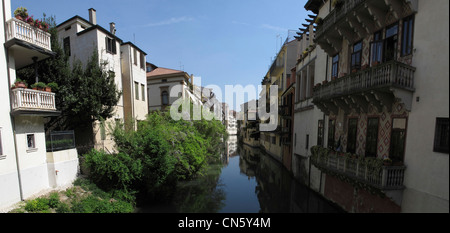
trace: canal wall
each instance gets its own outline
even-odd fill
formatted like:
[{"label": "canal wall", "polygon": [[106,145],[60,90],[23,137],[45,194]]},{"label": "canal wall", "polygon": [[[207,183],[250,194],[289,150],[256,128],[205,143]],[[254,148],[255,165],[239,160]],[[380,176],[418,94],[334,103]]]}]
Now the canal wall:
[{"label": "canal wall", "polygon": [[376,194],[373,194],[363,189],[357,189],[352,185],[337,178],[330,175],[323,175],[326,176],[326,183],[323,194],[325,198],[337,204],[341,207],[348,212],[353,213],[401,213],[401,207],[398,205],[387,196],[382,197]]}]

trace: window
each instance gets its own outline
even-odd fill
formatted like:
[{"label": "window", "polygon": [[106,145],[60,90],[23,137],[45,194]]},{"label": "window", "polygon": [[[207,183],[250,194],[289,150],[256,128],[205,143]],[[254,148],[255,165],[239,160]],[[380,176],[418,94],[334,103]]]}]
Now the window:
[{"label": "window", "polygon": [[434,142],[434,151],[436,152],[449,153],[449,118],[437,118],[436,121],[435,135]]},{"label": "window", "polygon": [[309,149],[309,134],[307,134],[306,137],[306,145],[305,149]]},{"label": "window", "polygon": [[381,63],[382,60],[383,48],[384,41],[382,39],[382,35],[381,31],[379,31],[375,33],[373,38],[373,42],[371,42],[371,52],[370,50],[371,55],[371,59],[370,64],[373,65],[375,64],[373,63]]},{"label": "window", "polygon": [[67,56],[71,56],[70,43],[70,37],[66,37],[65,39],[64,37],[63,44],[64,51]]},{"label": "window", "polygon": [[141,90],[142,100],[145,101],[145,85],[143,84],[141,84]]},{"label": "window", "polygon": [[324,125],[324,121],[323,120],[319,120],[318,122],[318,126],[317,141],[317,145],[322,146],[323,144]]},{"label": "window", "polygon": [[36,148],[35,141],[35,135],[33,134],[28,134],[27,137],[27,145],[28,149],[34,149]]},{"label": "window", "polygon": [[356,151],[356,147],[357,131],[357,125],[358,119],[356,118],[350,118],[348,121],[347,143],[347,147],[346,152],[353,153],[353,155]]},{"label": "window", "polygon": [[398,27],[398,23],[387,28],[386,29],[385,43],[384,54],[384,61],[387,61],[394,60],[396,56],[397,44],[397,39]]},{"label": "window", "polygon": [[133,49],[134,53],[134,64],[137,65],[137,55],[138,53],[136,49]]},{"label": "window", "polygon": [[106,51],[109,53],[115,54],[117,53],[116,50],[116,40],[114,39],[112,39],[108,37],[106,37],[105,40],[106,47]]},{"label": "window", "polygon": [[167,79],[162,79],[161,82],[165,83],[166,81],[167,83]]},{"label": "window", "polygon": [[328,127],[328,144],[327,144],[329,149],[334,149],[335,147],[335,140],[334,136],[335,132],[335,120],[329,120]]},{"label": "window", "polygon": [[142,53],[140,53],[140,65],[141,69],[145,69],[146,68],[145,65],[145,55]]},{"label": "window", "polygon": [[139,100],[139,83],[137,82],[135,82],[135,99],[138,100]]},{"label": "window", "polygon": [[358,42],[353,45],[353,52],[351,55],[351,70],[356,69],[360,69],[361,65],[361,56],[362,46],[362,42]]},{"label": "window", "polygon": [[3,155],[2,144],[1,132],[2,132],[0,127],[0,156],[2,156]]},{"label": "window", "polygon": [[330,77],[335,78],[339,77],[338,76],[338,72],[339,60],[339,54],[335,55],[332,59],[332,69],[331,74],[332,76]]},{"label": "window", "polygon": [[391,136],[390,147],[389,158],[393,161],[403,161],[405,144],[406,126],[406,118],[393,118]]},{"label": "window", "polygon": [[403,24],[402,36],[401,55],[404,56],[408,55],[412,53],[412,49],[413,45],[412,43],[413,31],[413,17],[411,16],[404,19]]},{"label": "window", "polygon": [[169,98],[168,93],[167,91],[163,91],[161,95],[162,97],[162,105],[168,105],[169,103]]},{"label": "window", "polygon": [[376,157],[377,153],[378,130],[379,120],[378,118],[368,118],[368,122],[366,138],[366,157]]}]

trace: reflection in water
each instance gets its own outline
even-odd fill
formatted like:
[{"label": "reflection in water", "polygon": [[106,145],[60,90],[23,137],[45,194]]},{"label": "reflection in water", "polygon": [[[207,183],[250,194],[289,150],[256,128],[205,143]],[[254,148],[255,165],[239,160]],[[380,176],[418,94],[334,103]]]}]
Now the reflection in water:
[{"label": "reflection in water", "polygon": [[292,212],[303,213],[324,213],[343,212],[340,208],[334,206],[317,194],[295,180],[280,163],[263,153],[257,148],[253,148],[246,145],[238,146],[237,138],[230,136],[222,157],[223,164],[213,165],[206,171],[204,175],[192,181],[182,182],[178,185],[176,194],[171,204],[161,207],[142,208],[139,212],[168,212],[191,213],[241,213],[288,213]]}]

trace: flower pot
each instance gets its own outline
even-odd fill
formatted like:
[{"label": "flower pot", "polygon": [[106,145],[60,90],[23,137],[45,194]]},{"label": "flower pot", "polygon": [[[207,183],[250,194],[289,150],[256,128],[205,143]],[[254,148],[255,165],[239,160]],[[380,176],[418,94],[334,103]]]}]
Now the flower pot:
[{"label": "flower pot", "polygon": [[52,88],[51,90],[51,87],[46,87],[45,86],[44,91],[49,92],[51,92]]},{"label": "flower pot", "polygon": [[16,82],[15,85],[16,88],[26,88],[27,87],[25,83],[23,82]]},{"label": "flower pot", "polygon": [[24,20],[20,15],[16,15],[15,18],[19,20],[24,21]]}]

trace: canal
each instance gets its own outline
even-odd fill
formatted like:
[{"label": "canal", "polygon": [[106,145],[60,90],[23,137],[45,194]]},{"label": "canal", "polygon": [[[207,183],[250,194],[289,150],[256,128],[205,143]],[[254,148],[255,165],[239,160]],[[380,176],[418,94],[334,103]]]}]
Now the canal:
[{"label": "canal", "polygon": [[337,213],[344,212],[340,208],[329,202],[319,195],[295,180],[287,170],[277,161],[257,148],[253,148],[246,145],[239,145],[236,136],[230,136],[225,151],[222,156],[222,163],[210,167],[203,176],[191,181],[183,182],[178,185],[176,193],[170,203],[153,204],[149,206],[138,208],[137,212],[144,213]]}]

